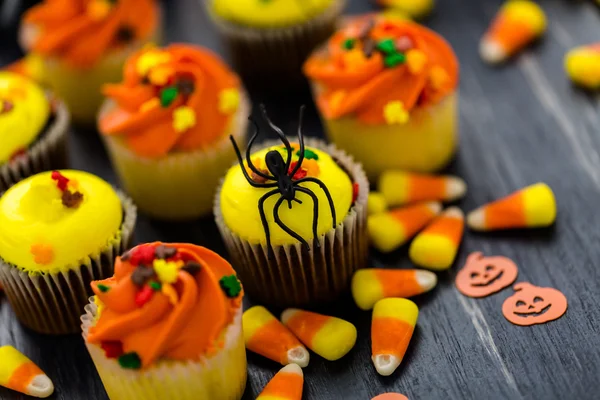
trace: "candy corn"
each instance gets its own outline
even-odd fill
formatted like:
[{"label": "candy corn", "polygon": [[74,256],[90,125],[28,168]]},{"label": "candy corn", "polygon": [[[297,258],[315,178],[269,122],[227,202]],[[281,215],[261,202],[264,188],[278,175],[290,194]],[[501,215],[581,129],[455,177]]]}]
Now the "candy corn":
[{"label": "candy corn", "polygon": [[424,202],[368,217],[368,234],[373,246],[382,252],[388,252],[392,251],[408,241],[440,212],[442,208],[440,202]]},{"label": "candy corn", "polygon": [[394,170],[384,172],[380,177],[378,187],[388,206],[397,206],[422,201],[432,201],[451,202],[463,197],[467,189],[466,183],[460,178],[453,176],[440,176],[412,173]]},{"label": "candy corn", "polygon": [[41,369],[20,352],[11,346],[2,346],[0,349],[0,385],[8,388],[34,397],[45,398],[51,395],[54,391],[53,383]]},{"label": "candy corn", "polygon": [[377,192],[370,192],[368,197],[368,201],[367,206],[368,215],[373,215],[385,212],[387,209],[387,204],[385,199],[381,193]]},{"label": "candy corn", "polygon": [[393,9],[398,10],[406,14],[412,18],[422,18],[430,14],[434,6],[434,0],[378,0],[379,4],[386,7],[390,7]]},{"label": "candy corn", "polygon": [[426,268],[437,270],[443,270],[449,268],[452,264],[455,258],[462,239],[464,228],[464,213],[457,207],[450,207],[443,212],[424,230],[413,240],[409,249],[409,255],[411,260],[416,264]]},{"label": "candy corn", "polygon": [[330,361],[334,361],[339,359],[348,353],[353,347],[356,341],[357,335],[356,328],[350,323],[341,319],[301,310],[297,309],[287,309],[282,313],[281,318],[282,322],[310,349],[322,357]]},{"label": "candy corn", "polygon": [[418,307],[410,300],[399,298],[389,298],[378,301],[374,306],[371,331],[372,353],[372,361],[377,371],[380,375],[387,376],[391,375],[397,368],[400,364],[406,352],[416,324],[418,316]]},{"label": "candy corn", "polygon": [[505,60],[526,46],[544,33],[547,25],[546,17],[543,10],[534,2],[527,0],[509,0],[502,7],[492,23],[492,24],[480,42],[480,54],[483,60],[489,63],[498,63]]},{"label": "candy corn", "polygon": [[398,393],[387,393],[376,396],[370,400],[409,400],[408,397]]},{"label": "candy corn", "polygon": [[265,308],[261,306],[255,306],[244,312],[243,317],[244,336],[247,349],[284,365],[292,363],[298,364],[301,367],[306,367],[309,362],[309,354],[307,350],[291,332]]},{"label": "candy corn", "polygon": [[483,206],[469,213],[467,217],[467,223],[470,228],[477,231],[487,231],[516,228],[523,228],[546,227],[554,223],[557,211],[555,198],[551,188],[547,185],[543,183],[538,183],[519,190],[508,196]]},{"label": "candy corn", "polygon": [[371,268],[357,270],[353,277],[351,287],[353,297],[358,307],[364,310],[372,309],[376,302],[382,299],[392,297],[411,297],[428,291],[435,287],[437,283],[437,276],[433,272],[422,270],[417,270],[377,269]]},{"label": "candy corn", "polygon": [[301,400],[303,389],[303,382],[304,382],[302,369],[296,364],[289,364],[282,368],[270,381],[259,395],[256,400]]},{"label": "candy corn", "polygon": [[600,89],[600,42],[596,44],[579,47],[569,51],[565,57],[565,69],[568,75],[573,82],[587,89]]}]

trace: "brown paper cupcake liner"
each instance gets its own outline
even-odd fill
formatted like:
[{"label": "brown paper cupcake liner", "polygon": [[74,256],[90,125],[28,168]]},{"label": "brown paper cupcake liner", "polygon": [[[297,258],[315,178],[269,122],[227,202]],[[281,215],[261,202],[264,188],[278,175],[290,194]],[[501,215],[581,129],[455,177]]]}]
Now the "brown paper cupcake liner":
[{"label": "brown paper cupcake liner", "polygon": [[[315,139],[306,139],[306,145],[325,151],[333,157],[359,187],[358,197],[342,223],[317,239],[320,245],[319,249],[314,239],[308,250],[299,243],[293,245],[273,246],[271,255],[266,244],[252,244],[232,232],[226,225],[221,211],[220,196],[222,181],[215,197],[214,211],[216,222],[232,260],[232,264],[238,273],[248,296],[262,303],[281,307],[296,306],[303,306],[332,301],[348,290],[353,273],[358,269],[366,266],[368,254],[367,221],[367,201],[369,189],[369,182],[360,164],[355,163],[351,157],[334,146]],[[279,144],[279,141],[270,141],[256,147],[264,148]]]},{"label": "brown paper cupcake liner", "polygon": [[326,11],[306,22],[289,27],[279,28],[261,28],[247,27],[227,21],[214,14],[210,8],[210,1],[203,0],[207,7],[208,11],[220,32],[222,40],[229,53],[234,67],[250,87],[274,90],[287,90],[291,87],[300,87],[305,81],[302,72],[302,66],[304,62],[315,48],[330,37],[335,31],[338,19],[346,4],[346,0],[335,0]]},{"label": "brown paper cupcake liner", "polygon": [[70,124],[70,114],[65,104],[61,101],[55,101],[54,119],[50,126],[46,127],[46,132],[42,133],[37,141],[26,151],[25,155],[7,163],[0,165],[0,193],[4,191],[16,183],[28,177],[38,173],[54,169],[63,169],[67,167],[68,163],[67,141]]},{"label": "brown paper cupcake liner", "polygon": [[105,279],[113,275],[114,264],[115,258],[129,248],[131,243],[138,211],[130,198],[117,191],[124,211],[123,219],[119,232],[112,238],[105,248],[98,253],[82,260],[80,265],[66,268],[59,272],[51,273],[30,273],[4,261],[0,257],[0,282],[17,317],[23,325],[37,332],[47,334],[65,334],[78,332],[82,311],[92,293],[90,286],[91,281]]}]

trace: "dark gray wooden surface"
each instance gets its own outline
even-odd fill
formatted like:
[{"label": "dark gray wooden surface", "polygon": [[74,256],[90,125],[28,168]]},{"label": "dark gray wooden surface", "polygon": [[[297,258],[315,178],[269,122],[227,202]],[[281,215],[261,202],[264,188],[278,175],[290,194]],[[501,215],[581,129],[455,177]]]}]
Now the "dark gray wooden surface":
[{"label": "dark gray wooden surface", "polygon": [[[550,30],[541,44],[504,68],[491,69],[480,62],[477,53],[478,40],[501,0],[438,0],[436,14],[426,23],[444,35],[456,49],[461,62],[461,143],[459,155],[450,171],[464,177],[470,186],[467,198],[459,204],[465,211],[533,182],[544,181],[553,187],[559,206],[558,220],[554,229],[489,235],[467,233],[454,269],[440,275],[440,284],[433,292],[416,299],[421,311],[416,332],[402,366],[390,378],[379,377],[370,362],[370,313],[358,311],[350,298],[342,299],[337,306],[324,310],[355,323],[359,333],[358,343],[348,356],[336,362],[327,362],[314,354],[306,371],[305,399],[331,400],[344,399],[366,400],[385,391],[398,391],[414,399],[593,399],[600,397],[600,212],[600,97],[573,89],[563,74],[562,59],[569,47],[600,40],[600,13],[591,3],[556,0],[541,1],[550,19]],[[559,289],[568,297],[569,309],[563,318],[545,325],[529,327],[514,327],[501,316],[501,303],[512,293],[511,289],[478,301],[461,296],[453,286],[454,274],[472,250],[512,257],[520,267],[518,280]],[[11,344],[25,352],[47,372],[57,387],[53,399],[107,399],[105,392],[79,336],[51,337],[31,333],[18,324],[5,298],[0,297],[0,345]],[[168,40],[194,42],[219,50],[218,42],[198,0],[171,0],[166,10]],[[156,223],[141,216],[137,229],[137,241],[187,241],[207,246],[223,254],[223,248],[211,218],[184,224]],[[74,167],[93,172],[113,182],[117,183],[100,142],[92,132],[79,132],[72,137]],[[311,100],[306,92],[275,97],[252,92],[253,101],[265,101],[277,123],[294,130],[298,105]],[[249,353],[249,379],[244,399],[254,399],[279,367],[274,363]],[[405,247],[389,256],[373,255],[371,265],[410,269]],[[2,32],[0,65],[18,56],[13,35]],[[313,136],[323,135],[312,105],[307,130]],[[350,1],[349,12],[354,13],[374,9],[366,0]],[[0,387],[0,399],[19,399],[23,397]]]}]

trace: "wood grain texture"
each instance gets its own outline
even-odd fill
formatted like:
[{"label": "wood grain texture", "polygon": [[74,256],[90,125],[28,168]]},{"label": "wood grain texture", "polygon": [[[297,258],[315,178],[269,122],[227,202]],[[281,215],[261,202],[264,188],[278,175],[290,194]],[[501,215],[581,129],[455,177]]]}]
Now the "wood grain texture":
[{"label": "wood grain texture", "polygon": [[[433,292],[416,298],[421,311],[417,328],[403,364],[392,377],[381,378],[370,364],[370,313],[359,311],[349,297],[323,311],[349,320],[357,325],[359,337],[355,350],[338,362],[327,362],[315,355],[306,371],[305,399],[328,400],[347,399],[366,400],[385,391],[399,391],[413,399],[596,399],[600,390],[600,239],[600,97],[573,89],[563,73],[563,54],[571,47],[600,40],[600,12],[590,3],[561,0],[540,1],[549,15],[550,29],[543,42],[505,67],[491,68],[483,64],[477,55],[478,41],[498,7],[501,0],[438,0],[436,14],[426,23],[444,35],[455,48],[461,61],[461,145],[459,155],[449,170],[463,177],[469,184],[469,195],[459,205],[466,211],[529,184],[544,180],[554,189],[560,209],[554,229],[495,234],[467,234],[454,269],[440,275],[440,284]],[[471,299],[461,296],[453,285],[454,274],[472,251],[510,256],[520,267],[518,280],[559,289],[568,297],[569,309],[563,318],[545,325],[528,327],[513,326],[502,317],[501,304],[513,291],[508,289],[484,299]],[[103,388],[79,336],[47,337],[31,333],[17,323],[5,299],[0,296],[0,344],[12,344],[34,359],[52,378],[57,388],[53,399],[107,399]],[[195,42],[220,51],[216,35],[197,0],[170,1],[166,13],[168,40]],[[136,241],[187,241],[203,245],[225,254],[211,217],[184,224],[160,223],[140,217]],[[116,180],[98,138],[91,132],[78,132],[73,137],[72,165],[97,174],[116,184]],[[310,101],[308,91],[276,97],[252,92],[254,102],[264,101],[274,118],[287,131],[295,130],[298,105]],[[274,363],[249,353],[249,381],[244,399],[253,399],[279,368]],[[406,247],[388,255],[372,254],[373,267],[411,268]],[[6,63],[17,57],[14,37],[3,35],[0,63]],[[322,130],[313,105],[309,106],[307,134],[322,137]],[[374,9],[365,0],[350,1],[350,13]],[[24,397],[0,388],[0,399],[20,399]]]}]

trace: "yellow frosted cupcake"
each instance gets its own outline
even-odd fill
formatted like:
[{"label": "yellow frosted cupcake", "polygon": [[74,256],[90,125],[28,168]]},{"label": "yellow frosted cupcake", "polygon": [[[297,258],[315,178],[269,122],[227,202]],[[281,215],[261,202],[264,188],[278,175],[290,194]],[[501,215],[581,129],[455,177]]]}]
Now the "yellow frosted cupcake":
[{"label": "yellow frosted cupcake", "polygon": [[250,142],[248,150],[227,173],[215,199],[214,212],[218,226],[231,256],[249,295],[263,303],[280,306],[296,306],[333,300],[349,288],[350,280],[354,271],[365,266],[367,255],[366,220],[366,207],[369,185],[362,168],[343,152],[316,140],[308,140],[305,147],[301,125],[298,131],[298,142],[290,142],[268,118],[263,107],[263,115],[282,141],[264,144],[262,150],[252,153],[251,147],[258,134],[258,128]]},{"label": "yellow frosted cupcake", "polygon": [[344,8],[346,0],[314,0],[308,1],[286,0],[267,1],[261,0],[204,0],[208,7],[209,14],[216,23],[224,42],[230,53],[235,67],[248,83],[263,88],[286,90],[303,82],[301,68],[303,62],[314,48],[327,39],[333,32],[339,16]]},{"label": "yellow frosted cupcake", "polygon": [[330,140],[349,153],[362,163],[370,179],[374,179],[382,172],[389,169],[400,169],[425,172],[441,169],[453,158],[458,142],[458,96],[456,92],[458,81],[458,63],[452,48],[437,34],[424,27],[408,21],[377,15],[370,15],[353,19],[330,39],[326,46],[314,53],[304,65],[304,71],[313,84],[313,92]]},{"label": "yellow frosted cupcake", "polygon": [[138,246],[116,259],[114,277],[91,283],[95,294],[81,319],[84,339],[110,399],[115,400],[143,399],[148,400],[240,400],[244,391],[247,374],[246,356],[242,328],[242,288],[231,265],[215,253],[205,248],[189,244],[164,244],[158,242]]},{"label": "yellow frosted cupcake", "polygon": [[108,98],[99,116],[98,124],[111,158],[123,185],[143,212],[160,219],[179,220],[197,217],[210,213],[215,190],[219,180],[235,158],[227,136],[233,135],[239,140],[245,140],[247,123],[248,101],[238,78],[218,57],[208,50],[193,45],[173,44],[163,49],[153,48],[143,50],[133,55],[126,64],[123,82],[117,85],[107,85],[104,90]]},{"label": "yellow frosted cupcake", "polygon": [[52,98],[33,82],[28,79],[13,73],[0,71],[0,194],[15,183],[33,174],[47,170],[63,168],[67,163],[67,136],[69,128],[70,117],[68,111],[62,102]]},{"label": "yellow frosted cupcake", "polygon": [[22,22],[21,43],[25,51],[42,64],[40,80],[47,84],[65,101],[77,123],[90,124],[94,122],[98,109],[102,102],[101,86],[106,83],[118,81],[125,60],[131,53],[150,41],[156,40],[160,30],[160,10],[156,0],[46,0],[27,11]]},{"label": "yellow frosted cupcake", "polygon": [[29,328],[41,333],[54,334],[72,333],[77,331],[79,318],[90,294],[89,285],[92,280],[102,279],[112,275],[115,256],[126,249],[131,239],[136,218],[136,210],[130,200],[114,190],[108,183],[86,172],[68,170],[41,173],[23,180],[12,187],[0,197],[0,281],[18,319]]}]

